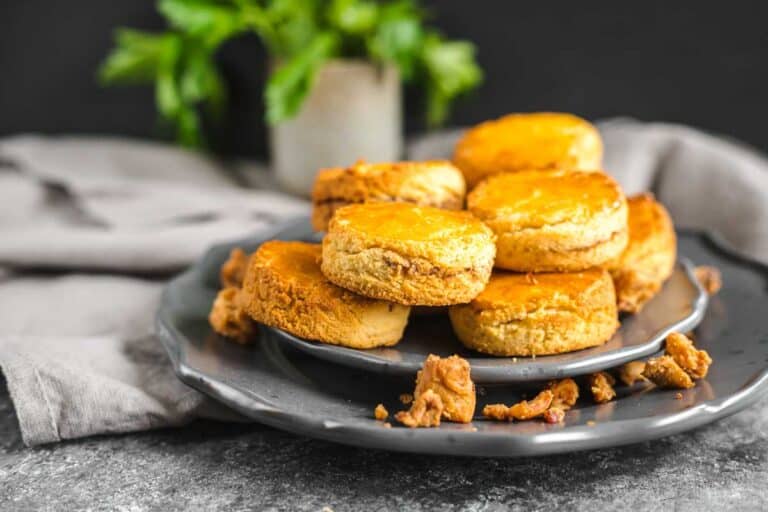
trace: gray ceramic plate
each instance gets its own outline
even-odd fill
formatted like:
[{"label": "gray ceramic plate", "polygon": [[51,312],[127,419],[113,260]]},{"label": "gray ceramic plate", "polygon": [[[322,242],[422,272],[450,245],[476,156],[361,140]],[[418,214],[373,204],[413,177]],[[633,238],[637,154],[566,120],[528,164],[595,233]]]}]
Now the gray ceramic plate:
[{"label": "gray ceramic plate", "polygon": [[[305,340],[278,329],[271,329],[277,339],[318,358],[360,369],[387,374],[402,375],[414,375],[429,354],[447,355],[458,354],[468,359],[472,368],[474,381],[481,383],[516,383],[582,375],[612,367],[649,355],[659,350],[666,335],[673,331],[687,332],[695,327],[703,317],[707,304],[707,297],[692,274],[692,264],[683,258],[660,293],[646,305],[639,314],[622,317],[620,328],[610,341],[602,346],[554,356],[503,358],[484,355],[464,348],[455,336],[444,309],[436,309],[443,314],[417,314],[412,316],[402,340],[394,347],[360,350]],[[232,244],[214,249],[206,259],[206,282],[218,287],[218,270]],[[308,222],[298,220],[277,233],[277,238],[311,240],[315,237]],[[244,243],[250,248],[257,246],[259,241],[248,240]]]},{"label": "gray ceramic plate", "polygon": [[[257,421],[298,434],[365,447],[423,453],[486,456],[518,456],[565,452],[632,443],[669,435],[709,423],[746,407],[768,390],[768,268],[744,260],[724,250],[704,236],[684,232],[679,239],[680,253],[698,264],[714,264],[722,270],[725,286],[713,300],[697,330],[697,344],[711,353],[715,362],[707,378],[676,400],[676,392],[642,388],[618,388],[619,395],[616,401],[598,406],[583,398],[575,409],[568,412],[563,425],[548,425],[537,421],[514,423],[495,423],[476,418],[472,425],[445,424],[435,429],[386,428],[371,417],[374,406],[382,401],[391,412],[401,409],[397,396],[413,389],[413,376],[382,375],[355,369],[310,357],[276,340],[273,334],[265,330],[258,346],[242,347],[227,341],[212,333],[205,319],[215,292],[215,279],[211,282],[210,273],[220,262],[227,248],[215,248],[205,260],[173,280],[165,291],[157,317],[157,330],[181,380]],[[516,401],[522,390],[509,386],[479,386],[478,412],[485,403]]]},{"label": "gray ceramic plate", "polygon": [[652,354],[659,350],[666,336],[673,331],[686,332],[693,329],[702,319],[706,310],[708,298],[692,274],[693,265],[683,258],[663,288],[638,314],[622,316],[620,329],[607,343],[601,346],[560,355],[512,358],[487,356],[464,348],[455,335],[446,314],[412,315],[402,340],[394,347],[360,350],[304,340],[282,330],[269,328],[278,339],[316,357],[348,366],[386,374],[413,375],[429,354],[447,355],[458,354],[470,361],[474,380],[480,383],[516,383],[582,375],[609,368]]}]

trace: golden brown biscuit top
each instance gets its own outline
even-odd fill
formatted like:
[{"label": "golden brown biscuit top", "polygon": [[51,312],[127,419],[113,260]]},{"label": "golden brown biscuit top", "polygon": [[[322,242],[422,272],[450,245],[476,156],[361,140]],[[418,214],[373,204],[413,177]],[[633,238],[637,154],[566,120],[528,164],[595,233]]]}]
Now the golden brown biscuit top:
[{"label": "golden brown biscuit top", "polygon": [[448,160],[413,161],[370,163],[360,161],[347,168],[339,168],[321,169],[317,174],[313,188],[312,197],[315,202],[330,200],[341,200],[359,202],[378,199],[382,200],[403,199],[419,199],[418,194],[428,192],[435,193],[442,188],[446,194],[463,196],[465,192],[465,185],[462,173]]},{"label": "golden brown biscuit top", "polygon": [[467,211],[454,211],[425,206],[419,206],[408,203],[367,203],[351,205],[338,209],[329,226],[329,232],[341,230],[351,230],[363,233],[369,237],[409,241],[433,241],[443,239],[482,235],[492,237],[491,230]]},{"label": "golden brown biscuit top", "polygon": [[542,112],[543,113],[512,114],[482,123],[467,131],[456,146],[453,160],[456,165],[465,172],[471,185],[481,175],[529,169],[572,168],[586,170],[596,170],[588,167],[599,167],[602,157],[602,142],[596,129],[587,121],[571,114]]},{"label": "golden brown biscuit top", "polygon": [[298,281],[308,285],[315,283],[328,281],[320,270],[321,245],[294,241],[271,240],[262,244],[255,254],[253,260],[255,264],[264,267],[268,267],[283,278]]},{"label": "golden brown biscuit top", "polygon": [[592,269],[580,272],[562,273],[523,274],[500,271],[495,271],[483,292],[470,303],[472,307],[481,310],[508,309],[522,314],[544,307],[565,307],[570,306],[577,307],[583,296],[602,280],[608,278],[608,274],[602,269]]},{"label": "golden brown biscuit top", "polygon": [[543,225],[564,222],[579,222],[590,218],[599,213],[604,213],[623,208],[625,203],[624,195],[616,181],[604,173],[575,171],[535,171],[496,174],[481,182],[468,196],[468,208],[483,220],[502,219],[520,227],[539,227]]}]

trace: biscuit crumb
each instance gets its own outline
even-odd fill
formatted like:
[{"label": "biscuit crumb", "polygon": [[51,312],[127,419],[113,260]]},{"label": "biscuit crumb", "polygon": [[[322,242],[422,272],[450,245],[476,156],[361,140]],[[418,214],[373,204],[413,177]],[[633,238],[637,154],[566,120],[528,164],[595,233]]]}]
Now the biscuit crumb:
[{"label": "biscuit crumb", "polygon": [[694,269],[694,273],[697,279],[708,295],[714,295],[718,293],[722,286],[722,279],[720,271],[715,266],[708,266],[698,266]]},{"label": "biscuit crumb", "polygon": [[416,385],[413,395],[416,402],[426,390],[431,390],[440,396],[443,407],[442,412],[444,419],[454,422],[463,423],[470,423],[474,415],[476,403],[476,389],[470,375],[470,366],[468,361],[456,355],[445,358],[430,354],[425,361],[421,370],[417,374]]},{"label": "biscuit crumb", "polygon": [[565,412],[562,408],[556,407],[551,407],[544,413],[543,418],[546,423],[553,424],[561,423],[565,417]]},{"label": "biscuit crumb", "polygon": [[621,366],[618,372],[620,380],[627,386],[631,386],[638,382],[647,382],[647,379],[642,374],[645,368],[646,363],[643,361],[631,361]]},{"label": "biscuit crumb", "polygon": [[443,403],[439,395],[431,389],[428,389],[416,397],[409,411],[400,411],[395,415],[395,419],[404,425],[410,428],[427,427],[435,427],[440,425],[441,418],[444,408]]},{"label": "biscuit crumb", "polygon": [[384,406],[383,404],[379,403],[376,407],[374,411],[374,416],[376,420],[382,421],[386,420],[388,418],[389,414],[387,410]]},{"label": "biscuit crumb", "polygon": [[675,395],[675,399],[678,400],[682,400],[683,396],[681,392],[677,392]]},{"label": "biscuit crumb", "polygon": [[596,425],[596,422],[592,420],[588,420],[586,423],[587,426],[592,427]]},{"label": "biscuit crumb", "polygon": [[387,422],[386,421],[383,425],[383,427],[388,428],[392,428],[392,427],[391,423]]},{"label": "biscuit crumb", "polygon": [[503,404],[487,404],[483,409],[482,413],[485,417],[493,420],[502,421],[508,420],[510,419],[508,415],[509,407]]},{"label": "biscuit crumb", "polygon": [[665,355],[660,357],[649,359],[644,370],[643,375],[659,387],[664,388],[672,388],[685,389],[693,387],[694,383],[690,376],[679,366],[671,356]]},{"label": "biscuit crumb", "polygon": [[553,392],[553,398],[551,408],[557,408],[566,411],[574,406],[579,396],[579,390],[575,381],[570,378],[560,380],[554,380],[548,383],[548,388]]},{"label": "biscuit crumb", "polygon": [[230,253],[229,257],[226,262],[222,265],[220,272],[220,279],[222,287],[241,287],[247,267],[249,256],[240,248],[234,248]]},{"label": "biscuit crumb", "polygon": [[235,287],[228,287],[220,290],[213,303],[208,319],[210,324],[214,331],[241,344],[248,344],[253,342],[255,338],[256,328],[256,324],[248,315],[243,308],[240,299],[240,290]]},{"label": "biscuit crumb", "polygon": [[711,358],[707,352],[703,350],[697,350],[693,345],[692,341],[685,336],[679,333],[671,333],[666,339],[666,346],[665,351],[667,355],[671,356],[680,367],[689,375],[694,379],[700,379],[705,377],[712,362]]},{"label": "biscuit crumb", "polygon": [[531,400],[523,400],[509,407],[503,404],[491,404],[484,407],[483,411],[483,415],[490,419],[501,421],[502,420],[513,420],[522,421],[532,419],[544,415],[550,407],[554,396],[551,390],[542,390],[536,397]]},{"label": "biscuit crumb", "polygon": [[613,399],[616,395],[613,385],[615,384],[615,379],[609,374],[605,372],[598,372],[593,374],[589,375],[588,380],[594,401],[598,403],[605,403]]},{"label": "biscuit crumb", "polygon": [[408,393],[403,393],[399,395],[399,399],[402,404],[407,405],[411,404],[412,403],[414,398],[412,394]]}]

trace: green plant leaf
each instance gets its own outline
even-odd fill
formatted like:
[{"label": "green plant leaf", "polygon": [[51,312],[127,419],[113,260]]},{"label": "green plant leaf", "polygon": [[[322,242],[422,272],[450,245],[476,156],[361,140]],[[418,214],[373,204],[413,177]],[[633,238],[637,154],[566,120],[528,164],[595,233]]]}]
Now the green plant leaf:
[{"label": "green plant leaf", "polygon": [[182,97],[179,88],[179,83],[177,79],[177,71],[181,55],[182,46],[180,37],[177,36],[173,37],[168,36],[163,46],[163,50],[158,61],[158,66],[156,80],[155,96],[158,109],[162,117],[171,120],[175,118],[182,106]]},{"label": "green plant leaf", "polygon": [[475,61],[475,48],[473,44],[465,41],[446,41],[436,33],[430,33],[425,40],[422,57],[426,73],[427,91],[427,119],[429,124],[433,126],[441,124],[447,118],[450,104],[456,97],[474,88],[482,82],[483,76],[482,70]]},{"label": "green plant leaf", "polygon": [[377,22],[379,11],[379,7],[377,3],[367,0],[331,0],[330,5],[327,9],[327,17],[331,26],[345,33],[353,35],[362,35],[371,32]]},{"label": "green plant leaf", "polygon": [[424,31],[422,27],[421,13],[416,9],[411,1],[406,0],[385,5],[382,9],[379,23],[374,33],[367,42],[368,52],[373,59],[382,62],[392,62],[397,66],[403,79],[407,81],[412,80],[419,57],[424,37]]},{"label": "green plant leaf", "polygon": [[318,70],[326,60],[334,55],[338,45],[338,35],[330,32],[325,32],[318,35],[304,50],[282,64],[269,78],[265,93],[265,98],[267,109],[267,121],[274,124],[296,115],[311,88]]},{"label": "green plant leaf", "polygon": [[152,82],[156,77],[160,59],[167,46],[167,34],[154,34],[128,29],[118,29],[115,37],[116,45],[99,69],[99,77],[102,83],[143,83]]},{"label": "green plant leaf", "polygon": [[184,107],[178,113],[176,120],[176,136],[177,140],[182,146],[190,148],[200,148],[205,147],[205,143],[202,137],[201,125],[199,115],[193,107]]},{"label": "green plant leaf", "polygon": [[272,42],[269,44],[273,57],[284,58],[292,57],[306,48],[317,36],[320,30],[319,23],[321,8],[326,0],[269,0],[266,10],[273,36]]},{"label": "green plant leaf", "polygon": [[220,2],[211,0],[158,0],[158,10],[169,22],[172,26],[203,41],[209,48],[214,48],[235,34],[245,29],[245,23],[240,10],[231,5],[224,4]]}]

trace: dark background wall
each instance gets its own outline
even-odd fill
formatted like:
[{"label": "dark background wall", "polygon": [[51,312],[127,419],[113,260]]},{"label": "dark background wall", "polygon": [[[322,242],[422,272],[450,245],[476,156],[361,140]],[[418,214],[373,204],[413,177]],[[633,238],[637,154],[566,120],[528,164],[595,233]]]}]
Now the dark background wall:
[{"label": "dark background wall", "polygon": [[[434,11],[434,23],[450,36],[473,39],[480,49],[479,58],[488,75],[482,88],[457,106],[452,124],[473,123],[508,112],[545,109],[571,111],[590,118],[630,114],[641,119],[682,122],[739,138],[768,152],[768,33],[765,2],[520,2],[508,0],[432,0],[424,3]],[[22,132],[67,133],[103,133],[160,138],[165,136],[157,125],[150,88],[100,88],[95,81],[95,70],[111,44],[111,31],[120,25],[151,29],[163,26],[150,1],[77,0],[71,3],[39,0],[0,0],[0,135]],[[265,55],[257,39],[248,37],[225,45],[219,59],[231,86],[232,113],[218,132],[218,146],[228,154],[265,155],[266,139],[261,100]],[[418,93],[408,91],[407,131],[423,130]]]}]

